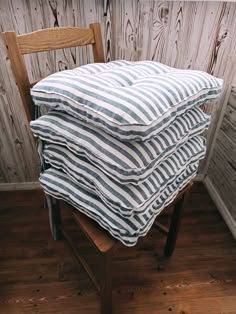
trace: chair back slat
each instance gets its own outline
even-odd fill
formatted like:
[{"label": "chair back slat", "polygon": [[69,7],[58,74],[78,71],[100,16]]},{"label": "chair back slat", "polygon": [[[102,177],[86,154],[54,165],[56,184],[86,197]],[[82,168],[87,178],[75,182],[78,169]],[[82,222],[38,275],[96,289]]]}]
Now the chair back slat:
[{"label": "chair back slat", "polygon": [[92,29],[88,28],[85,29],[76,27],[60,27],[58,28],[52,28],[44,29],[30,33],[18,36],[17,39],[20,50],[22,54],[28,54],[30,53],[48,51],[57,49],[68,48],[78,46],[82,46],[91,44],[95,43],[94,36]]}]

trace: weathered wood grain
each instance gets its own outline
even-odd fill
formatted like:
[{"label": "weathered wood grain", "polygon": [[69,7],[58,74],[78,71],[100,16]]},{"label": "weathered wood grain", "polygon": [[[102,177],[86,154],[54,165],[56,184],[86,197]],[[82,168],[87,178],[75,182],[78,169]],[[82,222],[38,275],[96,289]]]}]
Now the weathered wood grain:
[{"label": "weathered wood grain", "polygon": [[232,86],[231,92],[228,103],[230,103],[228,104],[236,110],[236,86]]},{"label": "weathered wood grain", "polygon": [[[1,124],[0,129],[1,134],[0,139],[0,155],[1,159],[0,168],[0,182],[3,183],[37,181],[39,172],[38,163],[38,159],[31,133],[28,126],[18,93],[17,87],[12,76],[10,65],[6,65],[6,52],[1,41],[1,47],[0,58],[1,62],[0,71],[0,84],[1,88],[0,107]],[[2,1],[0,13],[0,27],[2,31],[15,30],[17,34],[21,34],[48,27],[66,26],[68,25],[85,27],[96,20],[102,24],[102,14],[103,10],[99,4],[99,1],[89,1],[85,3],[84,1],[52,1],[34,0],[32,1],[24,0]],[[92,56],[91,51],[86,48],[74,48],[31,55],[25,57],[27,68],[31,81],[36,81],[43,77],[48,75],[53,72],[75,67],[92,61]]]},{"label": "weathered wood grain", "polygon": [[152,40],[152,33],[150,30],[152,29],[153,17],[153,8],[154,4],[153,2],[145,1],[137,1],[137,14],[135,30],[136,30],[135,47],[135,58],[138,60],[145,60],[145,59],[149,60],[151,59],[150,52],[150,48]]},{"label": "weathered wood grain", "polygon": [[212,157],[209,163],[208,171],[207,172],[208,178],[216,191],[222,200],[225,206],[223,214],[225,213],[227,217],[226,221],[229,220],[229,223],[233,225],[236,223],[236,91],[234,86],[233,86],[225,109],[225,113],[220,126],[215,143],[213,152]]},{"label": "weathered wood grain", "polygon": [[117,0],[113,0],[114,8],[113,10],[114,14],[112,18],[113,38],[113,47],[115,54],[115,59],[137,60],[137,9],[139,2],[135,1]]},{"label": "weathered wood grain", "polygon": [[[225,157],[225,161],[229,163],[232,168],[232,170],[236,171],[236,147],[235,138],[234,141],[225,133],[223,129],[220,129],[216,144],[216,148],[220,148],[219,149],[226,158]],[[224,165],[225,164],[221,165],[218,167],[222,167],[222,171],[224,169]],[[234,186],[236,192],[236,185],[235,187]],[[235,179],[236,181],[236,176]]]},{"label": "weathered wood grain", "polygon": [[171,2],[161,1],[154,1],[153,6],[153,12],[151,40],[150,45],[149,54],[151,60],[162,61],[162,63],[165,58],[167,49],[167,40],[169,33],[168,34],[170,27],[170,22]]},{"label": "weathered wood grain", "polygon": [[12,73],[9,61],[7,57],[7,52],[1,35],[0,38],[0,104],[1,111],[0,118],[0,161],[0,182],[16,182],[37,181],[38,175],[38,160],[34,141],[30,132],[23,105],[15,82]]},{"label": "weathered wood grain", "polygon": [[231,112],[235,112],[234,109],[231,110],[232,107],[228,105],[225,117],[224,117],[222,125],[219,131],[214,150],[212,158],[210,162],[207,174],[212,183],[225,204],[233,221],[236,221],[236,156],[236,123],[233,124],[229,122],[228,118]]},{"label": "weathered wood grain", "polygon": [[[232,221],[236,221],[236,217],[235,204],[236,201],[235,196],[235,187],[236,183],[235,179],[236,173],[235,169],[231,167],[230,163],[225,162],[225,155],[223,155],[218,147],[214,150],[214,157],[211,162],[209,166],[208,176],[216,189],[218,193],[224,202],[229,213],[231,217]],[[224,162],[224,169],[219,168],[219,163]]]},{"label": "weathered wood grain", "polygon": [[[220,98],[216,101],[208,103],[204,106],[204,110],[212,115],[212,123],[207,135],[208,141],[208,149],[206,157],[201,166],[200,171],[205,173],[207,168],[206,160],[211,155],[216,133],[216,128],[219,118],[222,114],[224,100],[228,89],[234,77],[236,62],[232,62],[233,58],[232,55],[236,49],[234,35],[236,28],[236,21],[234,18],[236,11],[236,5],[233,6],[229,3],[185,2],[174,2],[170,16],[171,24],[169,29],[168,44],[166,58],[161,61],[169,65],[177,67],[198,69],[206,71],[218,77],[224,78],[225,82],[225,88]],[[227,58],[230,56],[231,61]],[[233,65],[233,72],[231,68]]]},{"label": "weathered wood grain", "polygon": [[103,8],[107,11],[104,12],[105,16],[105,25],[104,36],[105,54],[106,62],[108,62],[112,60],[112,26],[111,17],[113,13],[112,10],[112,5],[111,1],[109,1],[105,4],[107,4],[107,7]]},{"label": "weathered wood grain", "polygon": [[[207,135],[208,141],[208,149],[206,159],[201,165],[200,172],[205,173],[207,169],[207,159],[211,157],[213,144],[216,139],[217,130],[216,129],[220,118],[224,113],[223,103],[230,85],[235,75],[236,69],[236,63],[233,55],[236,48],[236,41],[234,35],[236,31],[236,4],[219,2],[193,2],[177,1],[173,2],[151,1],[130,1],[115,1],[115,9],[116,15],[113,16],[113,36],[115,44],[118,48],[113,47],[116,59],[139,60],[144,58],[159,61],[171,66],[188,69],[197,69],[206,71],[225,80],[225,88],[220,98],[216,101],[205,104],[203,108],[208,113],[212,114],[212,123]],[[152,18],[152,25],[150,21]]]},{"label": "weathered wood grain", "polygon": [[[221,125],[220,131],[222,131],[228,137],[226,140],[226,142],[232,141],[236,147],[236,111],[233,109],[231,109],[232,107],[228,105],[227,108],[226,113]],[[220,135],[219,133],[218,137],[218,139]],[[236,160],[236,154],[234,157],[235,157]]]},{"label": "weathered wood grain", "polygon": [[[207,138],[209,144],[205,161],[205,165],[207,165],[207,160],[210,159],[213,150],[215,145],[215,141],[217,137],[218,131],[222,121],[227,105],[224,101],[231,89],[231,84],[234,78],[236,71],[236,62],[231,60],[235,60],[236,40],[235,42],[236,22],[235,16],[236,12],[236,2],[231,7],[229,3],[223,3],[218,25],[215,40],[215,44],[211,59],[211,69],[210,73],[215,75],[224,79],[224,89],[221,95],[215,103],[215,108],[212,112],[212,121],[211,126],[209,129]],[[205,172],[207,167],[205,167]],[[215,60],[213,63],[213,59]]]}]

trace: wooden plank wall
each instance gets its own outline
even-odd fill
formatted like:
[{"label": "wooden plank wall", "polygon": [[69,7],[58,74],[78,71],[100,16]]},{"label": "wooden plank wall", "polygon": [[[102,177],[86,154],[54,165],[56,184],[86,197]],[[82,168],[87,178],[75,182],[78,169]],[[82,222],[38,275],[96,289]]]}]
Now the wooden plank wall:
[{"label": "wooden plank wall", "polygon": [[207,158],[210,154],[211,147],[211,143],[214,137],[216,127],[228,89],[233,79],[236,69],[236,60],[235,56],[236,46],[236,3],[216,2],[184,2],[148,1],[115,0],[113,10],[117,13],[112,16],[112,26],[113,34],[112,38],[113,44],[113,54],[116,59],[138,60],[143,59],[157,60],[171,66],[188,69],[189,68],[203,70],[218,77],[224,78],[225,82],[225,86],[224,91],[218,101],[204,106],[204,110],[212,114],[212,123],[208,133],[208,151],[205,160],[202,164],[200,169],[200,173],[206,173]]},{"label": "wooden plank wall", "polygon": [[[205,70],[225,80],[225,87],[224,92],[216,104],[206,104],[203,110],[213,113],[213,122],[208,134],[209,149],[215,133],[215,128],[222,109],[222,105],[228,88],[232,83],[233,75],[236,71],[236,61],[234,55],[236,48],[236,3],[216,2],[193,2],[177,1],[173,2],[148,0],[110,0],[108,8],[104,8],[104,0],[9,0],[0,2],[0,31],[14,30],[19,34],[47,27],[53,27],[69,25],[86,26],[91,22],[97,21],[101,23],[107,60],[116,59],[139,60],[143,59],[156,60],[175,67]],[[6,51],[1,49],[0,58],[0,115],[1,119],[0,130],[0,156],[1,160],[0,173],[0,183],[37,181],[37,158],[33,146],[33,141],[26,123],[17,91],[12,76],[9,65],[6,61]],[[56,70],[60,70],[90,62],[91,58],[90,52],[85,49],[80,50],[75,48],[70,50],[36,55],[26,59],[31,80],[35,80]],[[200,171],[202,173],[206,171],[204,162]]]},{"label": "wooden plank wall", "polygon": [[219,130],[214,149],[207,173],[207,176],[216,191],[224,203],[226,208],[229,219],[231,219],[231,224],[236,224],[236,86],[233,86],[232,89],[220,129]]},{"label": "wooden plank wall", "polygon": [[[7,60],[7,53],[1,38],[0,39],[0,124],[0,183],[27,182],[32,182],[37,181],[39,172],[37,152],[36,153],[34,142],[24,114],[23,109],[16,86],[14,82],[10,66]],[[81,0],[55,1],[33,0],[11,0],[9,1],[0,1],[0,31],[14,30],[18,34],[29,32],[43,28],[49,27],[68,26],[66,25],[86,27],[91,22],[97,21],[101,22],[104,34],[103,11],[102,1],[98,0],[91,0],[85,1]],[[35,81],[53,72],[81,65],[92,61],[92,55],[90,50],[86,48],[75,48],[59,51],[49,52],[31,56],[26,56],[26,60],[28,71],[31,81]],[[108,38],[105,34],[103,38]]]}]

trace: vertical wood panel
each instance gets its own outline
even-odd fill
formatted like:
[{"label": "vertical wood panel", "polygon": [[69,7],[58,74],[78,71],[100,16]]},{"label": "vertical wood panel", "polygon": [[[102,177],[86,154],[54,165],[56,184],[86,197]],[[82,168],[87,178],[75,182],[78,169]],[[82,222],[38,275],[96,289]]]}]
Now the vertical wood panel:
[{"label": "vertical wood panel", "polygon": [[170,14],[172,7],[172,3],[164,1],[154,1],[153,9],[152,32],[152,38],[150,46],[150,59],[153,60],[164,62],[166,56],[167,50],[167,45],[168,41],[167,38],[169,35],[170,25],[171,23]]},{"label": "vertical wood panel", "polygon": [[137,56],[136,51],[136,25],[137,11],[137,7],[138,1],[117,0],[113,0],[114,9],[113,10],[112,24],[113,32],[113,37],[114,41],[113,42],[114,46],[113,47],[114,51],[115,59],[136,60]]},{"label": "vertical wood panel", "polygon": [[179,66],[178,61],[177,63],[180,48],[182,43],[183,23],[183,7],[184,3],[182,2],[173,2],[169,17],[170,21],[170,25],[169,27],[167,36],[166,41],[167,46],[166,53],[160,61],[168,65],[173,66]]},{"label": "vertical wood panel", "polygon": [[231,88],[231,84],[234,78],[236,71],[236,62],[235,58],[236,44],[236,39],[235,35],[236,31],[236,21],[235,17],[236,11],[236,3],[223,3],[221,9],[219,19],[216,28],[216,34],[214,44],[214,48],[211,55],[211,62],[210,60],[208,71],[216,76],[224,78],[224,89],[222,94],[219,98],[215,103],[214,111],[212,109],[212,121],[211,126],[208,133],[208,141],[210,145],[207,152],[207,157],[205,160],[204,171],[206,171],[208,163],[211,157],[217,136],[219,127],[222,122],[223,115],[226,109],[226,102],[224,106],[223,106],[225,98],[227,97],[227,93],[229,93]]},{"label": "vertical wood panel", "polygon": [[[36,81],[43,77],[48,75],[53,72],[54,68],[53,61],[53,56],[51,52],[42,52],[44,53],[27,55],[26,54],[25,59],[27,63],[27,68],[29,76],[31,81]],[[29,15],[32,19],[31,29],[28,31],[33,31],[48,27],[49,27],[49,19],[44,14],[44,8],[46,4],[46,1],[40,0],[36,1],[34,0],[29,2],[29,6],[28,7],[29,11]],[[24,33],[22,29],[20,33]]]},{"label": "vertical wood panel", "polygon": [[153,13],[153,8],[154,4],[153,2],[145,1],[137,1],[137,16],[135,28],[136,37],[135,38],[135,59],[138,60],[146,60],[144,59],[151,60],[150,49],[152,39],[152,35]]},{"label": "vertical wood panel", "polygon": [[216,141],[212,157],[210,161],[209,167],[207,173],[209,179],[222,199],[225,204],[228,211],[228,214],[232,222],[236,223],[236,90],[233,86],[229,99],[223,119]]},{"label": "vertical wood panel", "polygon": [[106,12],[104,12],[105,16],[105,21],[104,40],[104,44],[105,50],[104,48],[105,54],[105,58],[106,62],[108,62],[112,60],[112,23],[111,18],[113,13],[112,12],[112,2],[110,1],[108,1],[108,6],[105,8]]},{"label": "vertical wood panel", "polygon": [[[224,118],[221,125],[220,131],[222,130],[227,137],[228,137],[228,141],[226,142],[232,141],[235,145],[236,146],[236,112],[231,106],[227,106],[227,110]],[[234,157],[236,161],[236,151]],[[220,135],[219,133],[218,138]],[[217,143],[216,144],[217,146]]]},{"label": "vertical wood panel", "polygon": [[[25,115],[14,80],[10,66],[6,60],[6,51],[1,37],[0,48],[0,118],[0,156],[1,160],[0,167],[0,182],[4,183],[15,182],[24,182],[37,181],[39,172],[38,159],[34,143]],[[104,13],[101,0],[91,0],[87,1],[79,0],[60,0],[56,1],[46,0],[10,0],[8,1],[1,1],[0,20],[0,25],[1,31],[13,30],[20,34],[48,27],[55,27],[68,25],[86,27],[89,23],[97,21],[100,22],[104,31],[102,14]],[[31,81],[37,80],[53,72],[81,65],[92,61],[92,53],[86,48],[81,48],[75,48],[37,54],[26,56],[26,60],[27,68]]]},{"label": "vertical wood panel", "polygon": [[36,181],[38,176],[38,160],[36,151],[34,141],[30,132],[28,124],[18,90],[17,89],[16,84],[13,78],[9,62],[7,59],[7,52],[2,37],[0,36],[0,102],[1,113],[0,116],[0,173],[0,182],[15,182]]}]

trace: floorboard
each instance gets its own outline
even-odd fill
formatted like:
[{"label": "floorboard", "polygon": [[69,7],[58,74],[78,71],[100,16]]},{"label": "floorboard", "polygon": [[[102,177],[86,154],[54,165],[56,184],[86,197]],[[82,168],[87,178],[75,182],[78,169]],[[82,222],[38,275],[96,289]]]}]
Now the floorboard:
[{"label": "floorboard", "polygon": [[[121,246],[114,257],[113,266],[113,314],[160,314],[164,313],[193,314],[236,314],[236,243],[202,184],[196,184],[193,188],[183,217],[181,229],[174,254],[170,259],[163,256],[165,237],[154,228],[132,248]],[[47,210],[43,207],[43,194],[39,191],[0,192],[0,314],[19,314],[23,313],[44,314],[100,314],[99,296],[81,267],[74,258],[70,250],[64,241],[53,241],[50,235]],[[64,220],[70,230],[78,240],[78,247],[85,255],[95,268],[98,262],[94,252],[81,233],[75,226],[68,212],[63,211]],[[167,221],[169,215],[161,215],[160,220]]]}]

